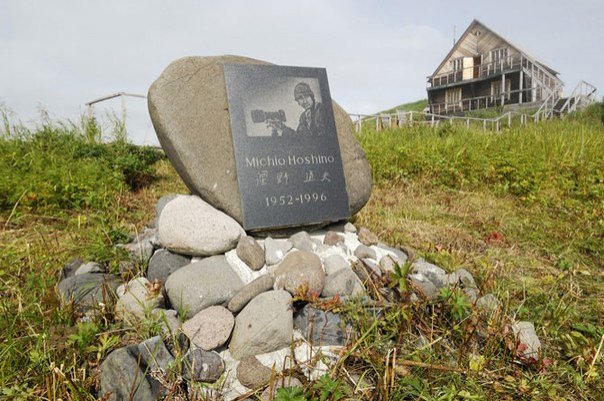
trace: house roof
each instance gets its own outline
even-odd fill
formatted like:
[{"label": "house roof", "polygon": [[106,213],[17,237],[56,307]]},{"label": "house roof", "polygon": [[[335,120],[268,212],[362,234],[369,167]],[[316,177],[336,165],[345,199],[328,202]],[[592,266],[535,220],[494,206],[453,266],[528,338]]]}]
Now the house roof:
[{"label": "house roof", "polygon": [[558,75],[559,73],[548,66],[521,48],[500,35],[496,32],[491,29],[477,19],[474,19],[455,44],[449,52],[430,77],[436,75],[437,73],[449,59],[469,34],[474,31],[476,27],[480,26],[480,27],[489,31],[496,36],[513,48],[532,59],[544,68],[554,75]]}]

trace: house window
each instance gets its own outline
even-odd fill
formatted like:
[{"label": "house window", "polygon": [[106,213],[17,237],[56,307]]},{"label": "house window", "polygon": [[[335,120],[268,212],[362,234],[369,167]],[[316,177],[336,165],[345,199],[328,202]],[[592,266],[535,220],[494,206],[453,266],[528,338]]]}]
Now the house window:
[{"label": "house window", "polygon": [[457,108],[462,108],[461,98],[462,100],[462,88],[453,88],[446,90],[445,95],[446,108],[447,110],[451,109],[455,110]]},{"label": "house window", "polygon": [[494,49],[490,51],[491,62],[496,63],[502,60],[503,60],[507,59],[508,55],[508,48],[497,48],[499,49]]},{"label": "house window", "polygon": [[463,57],[459,57],[450,61],[451,69],[454,71],[461,71],[463,68]]}]

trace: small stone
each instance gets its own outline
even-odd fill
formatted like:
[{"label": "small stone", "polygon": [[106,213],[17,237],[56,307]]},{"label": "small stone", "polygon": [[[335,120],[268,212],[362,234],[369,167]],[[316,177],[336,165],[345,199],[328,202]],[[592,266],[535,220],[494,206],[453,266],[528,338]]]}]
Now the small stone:
[{"label": "small stone", "polygon": [[157,241],[157,236],[158,230],[156,229],[145,228],[143,232],[136,235],[132,242],[122,246],[130,255],[131,261],[137,262],[146,263],[152,255]]},{"label": "small stone", "polygon": [[[138,359],[138,350],[137,346],[130,346],[117,349],[113,351],[108,355],[100,366],[99,390],[98,397],[112,401],[122,400],[143,401],[154,400],[158,398],[159,394],[154,389],[148,378],[139,366]],[[108,399],[104,397],[111,393]]]},{"label": "small stone", "polygon": [[121,284],[121,280],[116,276],[105,274],[88,273],[69,277],[59,283],[58,287],[59,297],[63,305],[68,302],[73,301],[77,309],[83,311],[99,307],[101,304],[107,306],[113,305],[116,298],[115,294],[117,287]]},{"label": "small stone", "polygon": [[322,296],[327,297],[332,297],[338,295],[346,297],[354,297],[359,296],[365,293],[363,284],[355,273],[349,267],[338,271],[332,275],[327,275],[325,279],[325,285],[322,292]]},{"label": "small stone", "polygon": [[60,280],[64,280],[65,279],[73,276],[75,272],[84,262],[81,258],[75,258],[63,266],[63,267],[60,273]]},{"label": "small stone", "polygon": [[342,255],[334,254],[329,256],[323,260],[323,265],[325,269],[327,275],[331,275],[342,269],[350,268],[350,264]]},{"label": "small stone", "polygon": [[395,272],[395,267],[398,263],[392,255],[388,254],[381,258],[378,264],[381,271],[385,274],[390,274]]},{"label": "small stone", "polygon": [[308,303],[301,311],[297,313],[294,319],[294,325],[313,346],[323,346],[327,345],[334,346],[344,346],[350,339],[351,331],[351,327],[345,324],[339,314],[318,309]]},{"label": "small stone", "polygon": [[377,248],[384,250],[391,254],[390,256],[392,257],[394,261],[400,265],[403,265],[408,260],[413,259],[408,257],[407,253],[399,248],[391,247],[383,243],[378,243]]},{"label": "small stone", "polygon": [[164,284],[168,277],[177,270],[191,263],[191,257],[171,252],[165,249],[159,249],[154,253],[149,262],[147,272],[147,279],[151,281],[157,280]]},{"label": "small stone", "polygon": [[244,285],[242,281],[229,264],[223,254],[206,258],[181,268],[169,276],[165,284],[165,289],[171,304],[176,310],[186,310],[186,318],[190,318],[202,310],[213,305],[220,305],[228,303],[231,299]]},{"label": "small stone", "polygon": [[237,373],[236,371],[237,378],[241,384],[250,389],[256,389],[269,383],[270,380],[273,373],[272,369],[265,366],[254,356],[249,356],[242,359],[237,367]]},{"label": "small stone", "polygon": [[357,233],[357,229],[352,223],[348,222],[347,222],[344,227],[345,232],[350,233]]},{"label": "small stone", "polygon": [[262,354],[284,348],[290,344],[293,334],[293,315],[291,303],[292,297],[288,292],[281,290],[264,292],[252,299],[238,315],[235,320],[235,325],[229,347],[231,355],[236,359],[241,359],[247,356]]},{"label": "small stone", "polygon": [[328,231],[330,232],[327,232],[324,238],[323,243],[326,245],[334,246],[340,244],[344,244],[345,242],[345,238],[339,234],[333,231]]},{"label": "small stone", "polygon": [[501,303],[493,294],[489,293],[479,298],[476,302],[476,307],[480,310],[484,312],[492,313],[501,307]]},{"label": "small stone", "polygon": [[355,249],[354,254],[355,256],[360,259],[365,259],[367,258],[374,259],[378,258],[377,257],[376,251],[365,245],[361,244]]},{"label": "small stone", "polygon": [[116,317],[132,324],[137,320],[141,320],[145,318],[145,314],[156,308],[162,307],[164,303],[164,298],[161,291],[153,292],[151,284],[146,278],[142,277],[129,281],[125,286],[116,304],[115,311]]},{"label": "small stone", "polygon": [[299,289],[305,286],[308,291],[320,294],[324,286],[325,274],[319,257],[313,253],[302,251],[295,251],[288,254],[275,270],[274,274],[275,278],[275,287],[278,289],[286,289],[290,294],[295,295]]},{"label": "small stone", "polygon": [[539,358],[541,349],[541,343],[535,331],[534,325],[530,322],[523,321],[521,322],[517,322],[512,325],[512,330],[515,337],[516,348],[515,351],[521,358],[537,360]]},{"label": "small stone", "polygon": [[160,336],[155,336],[144,341],[138,345],[138,351],[142,361],[152,371],[161,371],[165,372],[174,360],[174,358],[169,351]]},{"label": "small stone", "polygon": [[96,262],[88,262],[78,267],[74,274],[74,275],[78,275],[90,273],[105,273],[106,269],[98,263]]},{"label": "small stone", "polygon": [[363,244],[367,246],[376,245],[378,244],[378,237],[370,231],[364,227],[361,227],[358,231],[358,240]]},{"label": "small stone", "polygon": [[439,289],[446,285],[446,271],[439,267],[433,264],[427,262],[421,258],[413,262],[411,269],[411,273],[417,273],[421,274],[429,280]]},{"label": "small stone", "polygon": [[209,352],[198,348],[189,351],[186,355],[185,364],[185,377],[190,380],[198,382],[204,382],[211,383],[215,382],[220,378],[224,371],[224,363],[219,354],[214,351]]},{"label": "small stone", "polygon": [[263,275],[254,280],[246,285],[240,290],[235,295],[229,302],[227,308],[234,313],[239,312],[248,302],[261,293],[265,292],[272,289],[275,281],[273,277],[269,275]]},{"label": "small stone", "polygon": [[421,296],[428,300],[434,300],[438,298],[439,294],[438,288],[434,285],[435,284],[422,274],[418,273],[413,273],[408,276],[412,286],[416,292],[419,292]]},{"label": "small stone", "polygon": [[151,311],[151,315],[155,318],[155,320],[161,324],[164,335],[171,335],[177,333],[181,327],[181,323],[178,317],[177,311],[170,309],[156,308]]},{"label": "small stone", "polygon": [[469,288],[463,288],[463,293],[468,299],[471,303],[475,303],[477,301],[479,293],[477,289],[475,288],[467,287]]},{"label": "small stone", "polygon": [[169,250],[181,254],[197,256],[208,256],[221,254],[235,248],[243,230],[239,224],[229,216],[211,206],[200,198],[196,196],[185,196],[181,195],[167,203],[161,213],[158,222],[160,243]]},{"label": "small stone", "polygon": [[447,275],[445,279],[446,285],[451,286],[460,286],[464,288],[477,288],[475,281],[471,273],[470,273],[465,269],[461,268],[452,273]]},{"label": "small stone", "polygon": [[242,236],[237,245],[236,250],[237,256],[253,270],[255,271],[260,270],[264,266],[265,262],[265,252],[262,248],[253,237],[249,236]]},{"label": "small stone", "polygon": [[312,252],[315,250],[316,246],[309,234],[305,231],[301,231],[289,237],[289,241],[293,244],[293,247],[299,250],[303,251]]},{"label": "small stone", "polygon": [[211,306],[201,311],[191,318],[183,323],[182,330],[189,338],[193,344],[206,351],[215,349],[225,344],[231,334],[234,324],[234,318],[232,312],[221,306]]},{"label": "small stone", "polygon": [[267,237],[264,242],[265,248],[265,254],[266,264],[269,266],[277,264],[281,262],[286,254],[293,248],[293,244],[288,240],[275,240],[270,237]]}]

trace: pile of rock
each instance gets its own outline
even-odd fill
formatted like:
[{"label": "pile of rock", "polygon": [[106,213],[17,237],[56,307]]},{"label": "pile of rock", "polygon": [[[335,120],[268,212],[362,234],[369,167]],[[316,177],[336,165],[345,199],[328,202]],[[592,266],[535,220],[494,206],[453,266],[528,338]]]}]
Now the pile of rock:
[{"label": "pile of rock", "polygon": [[[144,322],[156,322],[161,329],[161,334],[134,345],[114,350],[101,365],[99,397],[112,393],[111,399],[133,395],[135,400],[155,399],[175,390],[168,379],[177,377],[188,391],[204,390],[229,400],[268,386],[273,391],[279,385],[300,385],[295,377],[281,377],[280,372],[294,366],[302,369],[311,381],[324,374],[337,359],[337,348],[346,345],[356,334],[338,313],[323,310],[305,301],[333,298],[344,301],[354,299],[371,302],[366,286],[386,278],[407,261],[413,262],[407,279],[415,299],[435,300],[443,287],[459,288],[479,308],[489,312],[499,308],[499,301],[490,294],[481,295],[471,274],[465,268],[450,273],[422,259],[412,260],[406,252],[380,243],[375,235],[362,227],[359,231],[350,223],[334,225],[312,234],[302,231],[285,238],[257,238],[247,235],[237,222],[195,196],[170,196],[158,201],[157,227],[148,229],[125,246],[135,262],[149,258],[147,272],[122,283],[119,277],[109,274],[98,264],[75,261],[66,267],[58,289],[64,300],[72,300],[79,309],[88,314],[114,310],[116,318],[128,326],[136,326]],[[531,323],[519,322],[513,328],[525,357],[536,357],[541,347]],[[212,389],[195,383],[213,383],[220,380],[221,385]]]}]

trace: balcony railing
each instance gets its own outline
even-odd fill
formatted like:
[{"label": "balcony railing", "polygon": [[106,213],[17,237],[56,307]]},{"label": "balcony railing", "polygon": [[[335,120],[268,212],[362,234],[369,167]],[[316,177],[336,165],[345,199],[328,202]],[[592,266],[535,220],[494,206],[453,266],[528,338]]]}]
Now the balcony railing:
[{"label": "balcony railing", "polygon": [[540,101],[550,93],[539,87],[529,88],[519,90],[512,90],[492,95],[462,99],[455,101],[430,104],[430,112],[438,114],[449,114],[472,111],[501,106],[513,103],[518,103],[518,101],[512,101],[512,96],[518,95],[518,97],[522,96],[525,102]]},{"label": "balcony railing", "polygon": [[476,79],[482,79],[503,74],[504,73],[519,70],[523,68],[532,76],[534,76],[545,82],[548,86],[553,87],[558,79],[549,72],[545,70],[532,59],[524,56],[510,56],[497,61],[468,67],[462,69],[427,77],[427,87],[432,88],[450,85]]}]

